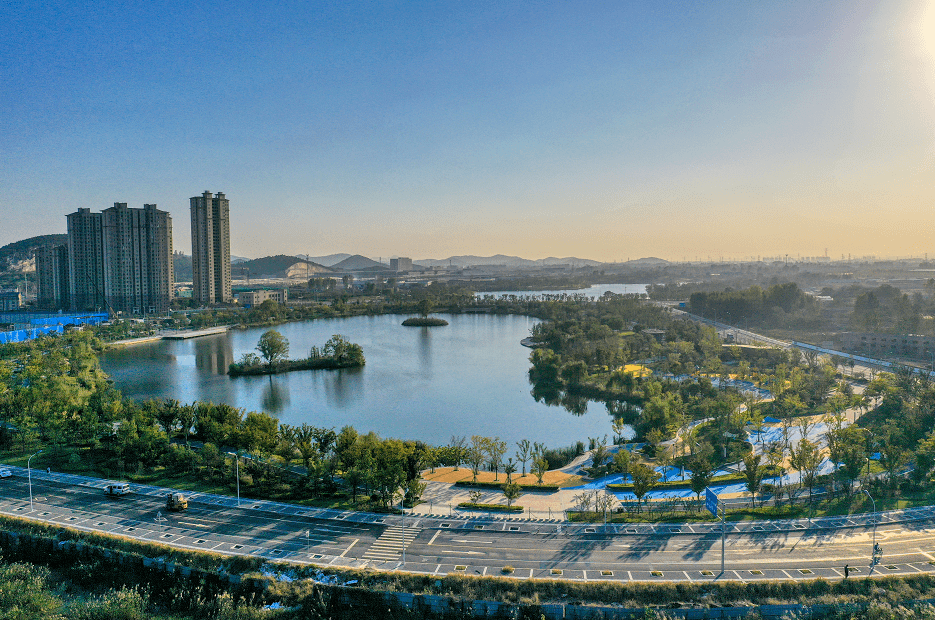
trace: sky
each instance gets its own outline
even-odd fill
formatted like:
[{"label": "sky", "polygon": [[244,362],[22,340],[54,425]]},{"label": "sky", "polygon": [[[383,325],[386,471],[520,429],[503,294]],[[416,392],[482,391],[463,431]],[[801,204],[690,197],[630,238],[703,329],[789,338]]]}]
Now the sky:
[{"label": "sky", "polygon": [[66,232],[65,215],[83,206],[99,212],[116,202],[155,203],[173,216],[175,249],[190,252],[189,197],[223,191],[231,202],[231,243],[233,255],[358,253],[373,257],[444,258],[455,254],[574,257],[611,262],[653,256],[674,260],[794,255],[934,256],[935,154],[935,0],[865,2],[854,0],[764,2],[560,1],[240,2],[32,2],[0,2],[0,245],[36,235]]}]

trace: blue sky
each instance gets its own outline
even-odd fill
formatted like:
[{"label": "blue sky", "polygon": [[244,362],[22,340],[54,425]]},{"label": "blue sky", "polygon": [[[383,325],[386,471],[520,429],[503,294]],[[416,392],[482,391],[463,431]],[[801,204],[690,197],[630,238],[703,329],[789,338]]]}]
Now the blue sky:
[{"label": "blue sky", "polygon": [[931,2],[346,2],[243,3],[101,2],[86,7],[57,1],[4,3],[0,12],[0,244],[65,229],[65,214],[83,206],[100,210],[116,202],[155,202],[173,214],[176,248],[189,251],[188,198],[206,191],[224,191],[231,200],[234,255],[360,253],[370,256],[446,257],[453,254],[516,254],[531,258],[572,255],[600,260],[795,255],[916,255],[935,250],[930,234],[935,196],[935,13]]}]

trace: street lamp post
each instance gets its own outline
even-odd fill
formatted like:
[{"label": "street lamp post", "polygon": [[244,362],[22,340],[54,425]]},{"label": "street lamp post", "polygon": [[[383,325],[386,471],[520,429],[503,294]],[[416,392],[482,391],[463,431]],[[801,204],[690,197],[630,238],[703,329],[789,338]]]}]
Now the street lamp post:
[{"label": "street lamp post", "polygon": [[865,488],[861,491],[868,496],[867,497],[871,499],[873,510],[873,514],[872,518],[873,524],[873,536],[872,549],[871,562],[873,562],[873,558],[877,548],[876,539],[877,521],[876,517],[875,500],[869,493]]},{"label": "street lamp post", "polygon": [[402,567],[405,568],[406,560],[406,542],[405,538],[407,522],[406,524],[406,515],[404,502],[405,500],[405,493],[402,498],[400,507],[402,518]]},{"label": "street lamp post", "polygon": [[239,473],[239,455],[240,457],[239,450],[235,455],[235,470],[237,493],[237,504],[240,508],[240,496]]},{"label": "street lamp post", "polygon": [[30,462],[32,458],[43,452],[43,450],[39,450],[34,454],[30,456],[27,460],[27,467],[28,479],[30,502],[30,511],[33,512],[33,499],[31,483],[31,471]]}]

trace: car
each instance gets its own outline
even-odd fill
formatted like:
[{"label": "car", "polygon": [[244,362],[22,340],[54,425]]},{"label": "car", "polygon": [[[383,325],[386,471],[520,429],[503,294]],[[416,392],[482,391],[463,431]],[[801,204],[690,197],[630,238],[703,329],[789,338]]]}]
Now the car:
[{"label": "car", "polygon": [[105,490],[106,494],[111,497],[118,497],[129,493],[130,489],[129,484],[125,483],[115,483],[107,486]]},{"label": "car", "polygon": [[12,476],[12,472],[9,468],[3,467],[1,468],[0,469],[0,478],[3,478]]}]

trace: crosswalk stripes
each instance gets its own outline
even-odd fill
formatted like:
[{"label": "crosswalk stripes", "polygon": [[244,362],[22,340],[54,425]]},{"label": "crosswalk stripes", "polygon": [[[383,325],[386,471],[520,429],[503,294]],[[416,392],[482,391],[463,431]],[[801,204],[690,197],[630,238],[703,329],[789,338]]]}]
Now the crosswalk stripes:
[{"label": "crosswalk stripes", "polygon": [[388,526],[367,551],[361,556],[365,559],[387,561],[397,560],[401,557],[404,546],[408,547],[421,531],[421,528],[413,527]]}]

